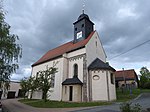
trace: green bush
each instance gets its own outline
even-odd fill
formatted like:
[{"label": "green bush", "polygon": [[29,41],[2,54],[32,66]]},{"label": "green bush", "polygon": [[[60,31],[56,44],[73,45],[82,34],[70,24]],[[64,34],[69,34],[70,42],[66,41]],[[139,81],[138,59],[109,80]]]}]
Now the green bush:
[{"label": "green bush", "polygon": [[150,81],[148,83],[147,81],[144,85],[145,90],[146,89],[150,89]]},{"label": "green bush", "polygon": [[122,104],[121,104],[120,108],[121,112],[141,112],[141,106],[138,104],[133,105],[135,106],[131,106],[131,103],[124,103]]}]

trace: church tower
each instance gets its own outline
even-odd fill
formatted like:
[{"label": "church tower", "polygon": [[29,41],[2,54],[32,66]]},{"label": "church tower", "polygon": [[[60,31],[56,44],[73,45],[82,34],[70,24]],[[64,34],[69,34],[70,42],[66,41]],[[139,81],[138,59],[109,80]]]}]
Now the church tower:
[{"label": "church tower", "polygon": [[79,16],[77,21],[73,23],[74,27],[74,43],[78,42],[78,41],[86,39],[89,35],[94,29],[93,28],[94,24],[89,18],[87,14],[84,14],[84,12]]}]

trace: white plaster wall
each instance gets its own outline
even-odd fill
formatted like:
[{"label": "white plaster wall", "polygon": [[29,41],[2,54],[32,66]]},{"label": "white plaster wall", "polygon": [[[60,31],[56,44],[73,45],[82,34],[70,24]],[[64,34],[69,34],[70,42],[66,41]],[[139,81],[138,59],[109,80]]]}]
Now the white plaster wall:
[{"label": "white plaster wall", "polygon": [[54,66],[53,65],[53,62],[56,62],[54,63],[58,62],[55,67],[58,68],[58,71],[55,75],[55,81],[54,88],[52,88],[50,89],[54,92],[49,92],[49,96],[51,97],[48,97],[52,100],[56,100],[60,101],[61,100],[62,92],[62,82],[63,68],[63,58],[59,58],[54,60],[38,65],[33,67],[32,70],[32,76],[36,76],[36,73],[41,70],[45,70],[47,65],[50,67]]},{"label": "white plaster wall", "polygon": [[[87,64],[88,66],[97,58],[101,59],[103,62],[106,62],[106,55],[101,42],[99,38],[99,36],[97,32],[95,32],[92,37],[86,45],[87,60]],[[96,45],[96,41],[97,43],[97,48]]]},{"label": "white plaster wall", "polygon": [[32,96],[33,99],[42,99],[42,91],[38,90],[40,91],[35,91]]},{"label": "white plaster wall", "polygon": [[16,82],[10,82],[10,87],[8,91],[15,91],[16,93],[15,92],[15,97],[18,97],[18,93],[20,88],[21,90],[20,83]]},{"label": "white plaster wall", "polygon": [[[81,89],[81,85],[64,85],[63,88],[63,94],[62,92],[63,96],[62,101],[69,101],[69,95],[70,91],[69,90],[69,86],[73,86],[73,93],[72,98],[73,102],[81,102],[81,94],[82,90]],[[66,93],[65,90],[65,86],[66,88]]]},{"label": "white plaster wall", "polygon": [[[78,78],[81,79],[79,80],[83,82],[83,57],[82,57],[80,58],[79,58],[75,60],[69,60],[69,65],[68,63],[69,68],[68,73],[69,71],[68,75],[68,78],[73,78],[74,72],[74,64],[77,64],[78,66]],[[68,58],[72,58],[72,57],[80,55],[85,53],[85,48],[69,53],[68,56]]]},{"label": "white plaster wall", "polygon": [[81,85],[74,85],[73,88],[73,101],[77,102],[81,102]]},{"label": "white plaster wall", "polygon": [[[69,86],[68,85],[64,85],[62,88],[63,92],[62,90],[62,101],[69,101]],[[65,89],[66,87],[66,91]]]},{"label": "white plaster wall", "polygon": [[[107,91],[107,86],[106,75],[106,71],[100,71],[102,70],[98,71],[95,71],[95,74],[93,70],[92,72],[92,100],[95,101],[107,101],[108,100]],[[98,75],[99,76],[99,80],[94,80],[93,77],[94,75]]]},{"label": "white plaster wall", "polygon": [[[135,87],[138,88],[138,85],[136,81],[134,80],[126,80],[126,84],[131,84],[134,82],[135,83]],[[125,84],[125,82],[123,81],[119,81],[118,84],[121,89],[122,84]]]},{"label": "white plaster wall", "polygon": [[111,72],[108,72],[108,76],[109,86],[109,92],[110,100],[116,100],[116,93],[115,80],[115,75],[113,73],[114,80],[114,84],[111,83]]},{"label": "white plaster wall", "polygon": [[63,67],[62,65],[63,69],[63,76],[61,77],[63,77],[62,81],[63,83],[64,79],[65,81],[68,76],[68,66],[69,62],[66,52],[63,56],[63,60],[62,58],[63,62]]},{"label": "white plaster wall", "polygon": [[72,57],[86,53],[86,49],[85,48],[81,48],[81,49],[68,53],[67,56],[68,58]]}]

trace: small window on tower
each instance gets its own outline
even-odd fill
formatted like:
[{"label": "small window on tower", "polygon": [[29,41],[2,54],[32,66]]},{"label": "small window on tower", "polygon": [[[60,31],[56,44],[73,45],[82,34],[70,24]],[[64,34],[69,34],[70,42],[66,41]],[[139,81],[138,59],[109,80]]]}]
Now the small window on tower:
[{"label": "small window on tower", "polygon": [[77,31],[77,28],[75,28],[75,31]]},{"label": "small window on tower", "polygon": [[114,76],[112,72],[110,75],[111,80],[111,84],[114,84]]},{"label": "small window on tower", "polygon": [[84,24],[82,24],[82,27],[84,27]]},{"label": "small window on tower", "polygon": [[97,46],[97,40],[95,44],[96,44],[96,48]]}]

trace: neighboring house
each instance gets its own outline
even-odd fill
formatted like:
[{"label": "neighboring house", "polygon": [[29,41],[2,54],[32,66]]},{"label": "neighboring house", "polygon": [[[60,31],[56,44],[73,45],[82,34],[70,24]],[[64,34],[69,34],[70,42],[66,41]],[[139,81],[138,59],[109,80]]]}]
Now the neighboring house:
[{"label": "neighboring house", "polygon": [[138,88],[139,84],[138,77],[135,71],[133,70],[135,69],[132,69],[128,70],[124,70],[116,71],[115,73],[115,77],[116,87],[120,87],[119,88],[126,85],[128,87]]},{"label": "neighboring house", "polygon": [[[58,68],[58,71],[53,78],[54,78],[53,87],[50,89],[54,92],[49,93],[49,99],[53,100],[62,101],[84,102],[85,101],[109,101],[114,100],[116,99],[115,80],[115,74],[114,76],[115,69],[110,66],[106,62],[106,55],[101,42],[98,34],[94,29],[94,23],[89,19],[88,15],[87,15],[83,13],[79,16],[78,20],[74,23],[74,39],[71,41],[62,45],[51,50],[50,50],[40,58],[37,62],[32,65],[32,76],[36,76],[36,75],[38,71],[46,69],[47,64],[50,68],[55,63],[57,63],[55,67]],[[42,98],[42,92],[36,91],[32,96],[36,99]]]},{"label": "neighboring house", "polygon": [[10,81],[9,88],[7,91],[2,90],[4,91],[2,92],[1,90],[2,95],[1,96],[2,100],[4,98],[9,98],[7,99],[11,98],[15,98],[18,97],[19,93],[20,89],[21,91],[20,82],[12,81]]}]

